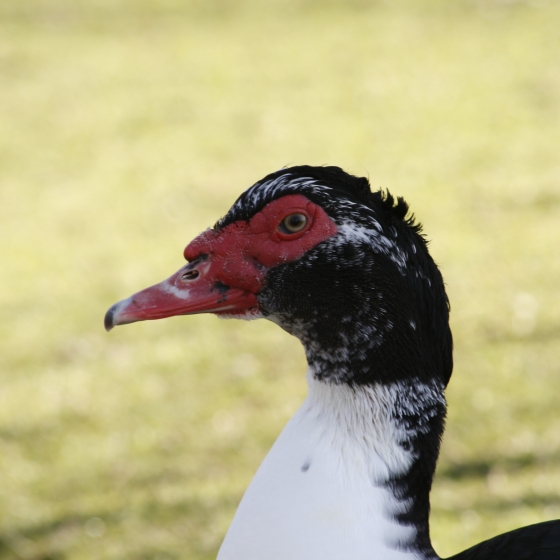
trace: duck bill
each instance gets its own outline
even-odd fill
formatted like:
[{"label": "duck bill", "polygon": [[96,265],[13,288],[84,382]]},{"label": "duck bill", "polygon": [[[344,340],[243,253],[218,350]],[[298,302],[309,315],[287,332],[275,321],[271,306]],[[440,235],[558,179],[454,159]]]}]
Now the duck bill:
[{"label": "duck bill", "polygon": [[106,313],[104,322],[107,332],[115,326],[141,321],[160,319],[178,315],[185,315],[205,313],[212,313],[224,315],[242,315],[258,311],[258,304],[255,294],[245,290],[228,286],[218,280],[216,275],[212,273],[211,262],[190,263],[164,281],[141,291],[113,305]]}]

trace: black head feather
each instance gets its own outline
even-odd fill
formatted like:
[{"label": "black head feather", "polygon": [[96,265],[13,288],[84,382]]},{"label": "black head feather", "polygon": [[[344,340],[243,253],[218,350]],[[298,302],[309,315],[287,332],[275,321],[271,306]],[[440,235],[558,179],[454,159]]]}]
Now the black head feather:
[{"label": "black head feather", "polygon": [[[340,234],[324,242],[297,261],[278,266],[269,273],[266,286],[260,296],[263,309],[272,315],[282,315],[283,326],[302,340],[308,349],[321,347],[323,351],[313,353],[339,355],[351,335],[362,350],[353,356],[362,363],[346,364],[353,372],[349,382],[367,383],[373,381],[371,371],[376,371],[375,378],[387,382],[398,378],[437,377],[446,385],[452,370],[452,346],[448,320],[449,308],[441,274],[429,254],[426,241],[406,202],[386,191],[371,192],[368,178],[352,176],[336,166],[298,166],[280,170],[266,176],[242,194],[225,217],[214,226],[219,229],[239,220],[248,220],[272,201],[288,194],[301,194],[322,207],[340,228]],[[365,346],[384,339],[378,348],[365,351]],[[354,334],[331,325],[342,325],[344,320]],[[332,375],[324,369],[316,374],[328,378]],[[336,359],[330,366],[341,370],[341,363]],[[374,360],[375,368],[363,365]]]}]

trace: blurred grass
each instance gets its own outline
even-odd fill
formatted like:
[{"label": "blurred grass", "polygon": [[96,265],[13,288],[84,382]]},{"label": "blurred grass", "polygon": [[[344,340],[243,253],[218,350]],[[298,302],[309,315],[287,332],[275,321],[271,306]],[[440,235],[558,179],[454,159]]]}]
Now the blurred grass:
[{"label": "blurred grass", "polygon": [[108,305],[170,274],[180,266],[183,245],[223,214],[239,193],[263,175],[290,163],[337,164],[407,198],[432,240],[432,253],[443,270],[451,300],[457,364],[449,391],[449,420],[433,494],[432,533],[438,552],[445,556],[507,529],[560,516],[560,347],[560,156],[560,3],[553,1],[351,1],[275,0],[201,1],[3,0],[0,6],[0,292],[0,559],[213,559],[241,494],[270,445],[305,395],[304,358],[298,342],[267,322],[231,322],[203,316],[132,325],[105,335],[101,320]]}]

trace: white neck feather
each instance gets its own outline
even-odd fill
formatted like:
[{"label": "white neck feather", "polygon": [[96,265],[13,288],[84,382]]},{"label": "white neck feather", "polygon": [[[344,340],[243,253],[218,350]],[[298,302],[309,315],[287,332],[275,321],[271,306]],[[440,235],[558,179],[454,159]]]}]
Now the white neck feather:
[{"label": "white neck feather", "polygon": [[361,386],[354,389],[345,384],[333,385],[314,379],[312,372],[308,371],[309,394],[302,406],[289,422],[263,462],[243,498],[218,556],[219,560],[402,560],[420,557],[405,547],[415,538],[415,528],[398,524],[395,515],[408,509],[409,503],[394,496],[386,485],[390,478],[406,473],[413,461],[412,454],[399,445],[407,436],[394,422],[392,413],[395,401],[396,386]]}]

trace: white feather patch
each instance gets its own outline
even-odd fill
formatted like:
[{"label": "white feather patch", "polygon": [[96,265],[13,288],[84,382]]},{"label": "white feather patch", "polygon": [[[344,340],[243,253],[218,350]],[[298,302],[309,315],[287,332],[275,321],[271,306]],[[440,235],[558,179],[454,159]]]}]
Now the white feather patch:
[{"label": "white feather patch", "polygon": [[384,484],[393,476],[403,474],[411,467],[414,457],[398,443],[408,436],[393,419],[392,412],[398,387],[378,385],[352,388],[346,384],[330,384],[316,380],[312,371],[308,371],[309,394],[302,406],[286,426],[259,469],[243,498],[218,556],[218,560],[408,560],[420,558],[417,554],[404,548],[415,538],[415,528],[399,524],[394,516],[407,510],[410,504],[395,497]]}]

